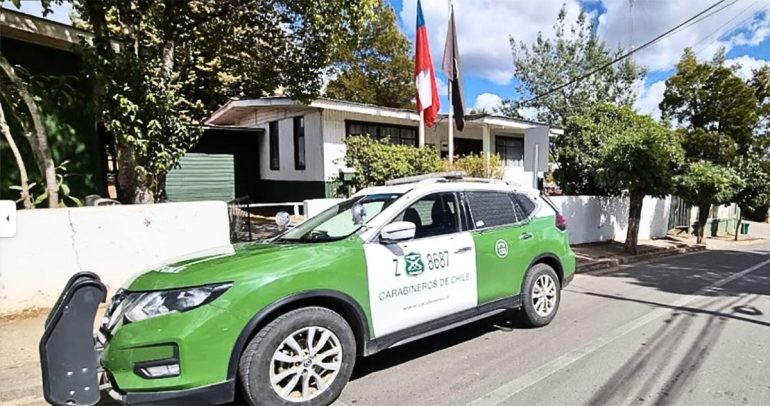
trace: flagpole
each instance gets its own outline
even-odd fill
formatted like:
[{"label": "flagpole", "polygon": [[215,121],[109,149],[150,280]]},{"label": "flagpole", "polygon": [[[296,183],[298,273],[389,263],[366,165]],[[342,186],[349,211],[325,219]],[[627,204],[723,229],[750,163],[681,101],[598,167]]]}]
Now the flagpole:
[{"label": "flagpole", "polygon": [[449,103],[448,120],[447,124],[448,126],[448,154],[449,162],[452,163],[453,161],[454,152],[453,129],[453,117],[452,94],[452,82],[450,79],[448,82]]},{"label": "flagpole", "polygon": [[[452,91],[452,78],[448,78],[448,99],[449,103],[448,118],[448,154],[450,165],[453,161],[454,153],[453,126],[454,128],[453,119]],[[448,10],[450,19],[452,14],[452,0],[448,0]]]},{"label": "flagpole", "polygon": [[420,123],[419,121],[418,140],[418,145],[420,148],[424,147],[425,143],[425,133],[424,114],[424,110],[420,110],[419,117]]}]

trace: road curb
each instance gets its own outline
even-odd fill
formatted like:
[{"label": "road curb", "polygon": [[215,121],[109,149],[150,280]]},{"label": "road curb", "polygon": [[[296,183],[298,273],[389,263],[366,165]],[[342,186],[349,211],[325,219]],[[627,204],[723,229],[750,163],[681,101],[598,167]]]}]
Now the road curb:
[{"label": "road curb", "polygon": [[611,268],[615,268],[624,265],[636,263],[662,257],[679,255],[707,250],[705,245],[695,245],[681,248],[668,248],[645,253],[640,255],[614,258],[605,258],[586,264],[579,264],[576,269],[576,273],[585,274],[595,273],[599,271],[608,272]]}]

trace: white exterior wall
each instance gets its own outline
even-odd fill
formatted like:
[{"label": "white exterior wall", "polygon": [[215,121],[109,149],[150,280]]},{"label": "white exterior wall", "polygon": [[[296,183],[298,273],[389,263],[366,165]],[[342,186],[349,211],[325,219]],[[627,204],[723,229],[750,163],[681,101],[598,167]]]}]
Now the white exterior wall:
[{"label": "white exterior wall", "polygon": [[389,117],[374,116],[365,114],[338,111],[334,110],[323,110],[322,114],[323,138],[323,152],[325,159],[325,165],[324,176],[326,181],[337,177],[339,173],[339,169],[344,166],[345,146],[344,141],[346,134],[345,120],[349,120],[389,124],[412,126],[416,126],[416,122],[412,120]]},{"label": "white exterior wall", "polygon": [[135,274],[163,262],[218,247],[230,247],[227,207],[224,202],[191,202],[142,205],[72,208],[19,211],[17,218],[18,230],[16,236],[11,238],[0,238],[0,314],[7,314],[34,307],[49,307],[53,305],[69,277],[78,271],[91,271],[97,273],[112,292]]},{"label": "white exterior wall", "polygon": [[[615,241],[625,241],[628,224],[629,198],[613,197],[585,196],[555,196],[550,198],[567,218],[567,226],[571,244],[617,240]],[[641,221],[638,240],[661,238],[667,234],[668,220],[671,201],[670,197],[663,199],[645,197],[641,217]]]},{"label": "white exterior wall", "polygon": [[[284,181],[324,181],[324,153],[321,122],[321,111],[316,109],[297,109],[293,110],[279,109],[265,109],[256,114],[244,116],[236,125],[264,129],[264,135],[259,134],[260,179]],[[305,147],[306,169],[302,170],[295,170],[294,154],[293,117],[304,116],[305,134]],[[269,127],[269,122],[278,121],[279,125],[279,158],[280,170],[270,170]]]}]

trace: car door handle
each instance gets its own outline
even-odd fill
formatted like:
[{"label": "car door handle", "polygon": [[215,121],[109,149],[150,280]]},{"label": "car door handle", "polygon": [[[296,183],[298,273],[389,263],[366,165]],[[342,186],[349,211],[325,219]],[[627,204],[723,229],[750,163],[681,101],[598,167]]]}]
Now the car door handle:
[{"label": "car door handle", "polygon": [[463,247],[458,249],[453,253],[458,254],[471,251],[472,249],[472,247],[468,246],[467,247]]},{"label": "car door handle", "polygon": [[520,234],[520,239],[522,240],[526,240],[531,239],[534,235],[531,233],[527,232]]}]

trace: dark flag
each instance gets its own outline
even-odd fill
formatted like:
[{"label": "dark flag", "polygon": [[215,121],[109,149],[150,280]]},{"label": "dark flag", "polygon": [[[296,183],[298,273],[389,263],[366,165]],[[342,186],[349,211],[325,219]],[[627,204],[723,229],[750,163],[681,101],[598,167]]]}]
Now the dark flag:
[{"label": "dark flag", "polygon": [[446,73],[451,84],[451,98],[455,123],[456,127],[459,131],[463,131],[464,127],[465,104],[463,94],[463,88],[456,29],[453,6],[450,5],[450,9],[449,24],[444,52],[443,63],[443,68]]}]

